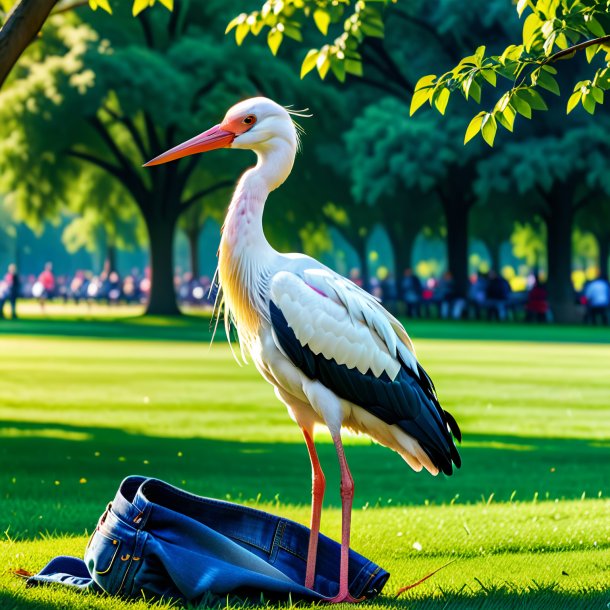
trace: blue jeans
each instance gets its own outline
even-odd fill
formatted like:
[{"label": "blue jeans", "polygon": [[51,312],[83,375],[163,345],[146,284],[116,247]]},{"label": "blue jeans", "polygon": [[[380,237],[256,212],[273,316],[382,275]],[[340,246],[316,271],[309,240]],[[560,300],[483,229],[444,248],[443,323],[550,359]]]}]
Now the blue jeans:
[{"label": "blue jeans", "polygon": [[[115,497],[100,519],[86,549],[84,561],[71,557],[56,557],[38,574],[28,579],[28,584],[58,582],[83,589],[92,589],[126,597],[161,596],[195,603],[208,593],[219,595],[235,594],[243,597],[265,595],[269,598],[301,598],[311,600],[323,600],[336,594],[339,584],[340,544],[320,534],[314,590],[304,588],[309,529],[292,521],[247,507],[191,494],[158,480],[132,476],[124,480]],[[355,552],[350,550],[349,571],[350,592],[353,596],[370,598],[379,594],[389,577],[386,571]]]}]

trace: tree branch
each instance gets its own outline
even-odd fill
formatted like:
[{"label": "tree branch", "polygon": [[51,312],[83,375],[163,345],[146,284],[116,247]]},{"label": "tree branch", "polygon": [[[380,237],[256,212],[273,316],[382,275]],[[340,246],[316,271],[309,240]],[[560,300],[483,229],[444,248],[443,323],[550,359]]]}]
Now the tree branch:
[{"label": "tree branch", "polygon": [[144,111],[144,117],[148,139],[150,149],[153,153],[160,154],[162,146],[157,133],[153,120],[148,112]]},{"label": "tree branch", "polygon": [[95,165],[114,176],[124,183],[126,177],[123,170],[120,167],[116,166],[105,160],[88,153],[79,151],[72,149],[65,151],[68,156],[81,160],[83,160]]},{"label": "tree branch", "polygon": [[209,187],[202,189],[191,196],[182,202],[179,207],[179,214],[182,214],[184,212],[199,199],[209,195],[223,188],[227,188],[233,185],[235,183],[231,180],[223,180]]},{"label": "tree branch", "polygon": [[9,14],[5,23],[0,30],[0,88],[23,52],[36,36],[47,19],[57,0],[20,0],[13,8]]},{"label": "tree branch", "polygon": [[149,160],[152,156],[146,148],[142,137],[131,119],[112,110],[107,106],[105,105],[101,108],[115,120],[123,124],[130,134],[139,151],[141,154],[144,161]]}]

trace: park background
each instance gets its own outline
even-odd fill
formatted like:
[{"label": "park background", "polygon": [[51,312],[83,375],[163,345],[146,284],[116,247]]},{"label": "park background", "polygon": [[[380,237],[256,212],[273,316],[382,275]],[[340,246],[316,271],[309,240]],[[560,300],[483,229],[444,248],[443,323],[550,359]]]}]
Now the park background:
[{"label": "park background", "polygon": [[[411,582],[456,556],[459,561],[404,596],[413,608],[594,608],[607,604],[610,535],[608,489],[610,330],[583,324],[582,292],[588,280],[607,274],[610,244],[609,119],[602,106],[593,118],[583,106],[566,116],[565,100],[548,98],[549,109],[531,121],[518,117],[514,134],[498,133],[493,149],[479,138],[464,146],[462,137],[473,113],[472,105],[453,98],[444,118],[429,109],[408,117],[412,91],[421,75],[444,71],[483,43],[499,51],[522,33],[512,2],[405,2],[388,9],[383,39],[371,37],[362,48],[363,76],[346,75],[335,67],[323,82],[314,74],[299,78],[304,45],[286,38],[274,58],[263,42],[246,39],[240,47],[224,29],[238,13],[258,8],[257,1],[181,1],[168,11],[158,3],[133,17],[133,2],[114,2],[112,15],[83,3],[60,3],[0,89],[0,266],[16,263],[24,287],[33,283],[50,261],[57,279],[83,273],[104,282],[110,274],[150,276],[150,296],[129,304],[60,296],[42,306],[35,297],[18,303],[19,319],[0,322],[0,532],[0,603],[3,608],[118,607],[117,601],[48,590],[26,590],[12,570],[36,570],[57,553],[81,554],[92,527],[123,476],[137,472],[158,477],[198,493],[239,501],[308,521],[309,467],[299,432],[252,367],[237,368],[221,331],[211,349],[210,307],[186,301],[188,315],[178,316],[176,293],[185,279],[213,275],[221,222],[235,179],[253,161],[249,154],[220,152],[154,170],[141,169],[142,162],[219,121],[227,108],[242,98],[262,94],[297,109],[308,107],[313,117],[298,119],[307,132],[291,178],[269,201],[264,219],[267,238],[277,249],[307,252],[347,275],[356,269],[366,287],[401,278],[408,267],[433,286],[449,270],[457,297],[468,299],[471,275],[496,269],[523,298],[509,321],[406,319],[422,362],[435,379],[441,401],[462,425],[464,466],[451,480],[413,474],[396,456],[360,438],[349,439],[348,455],[356,481],[355,547],[394,573],[388,591]],[[330,478],[323,532],[338,537],[338,480],[329,439],[322,435],[321,456]],[[521,324],[526,296],[536,274],[544,284],[555,324]],[[585,59],[577,57],[556,75],[560,87],[570,90]],[[312,23],[305,33],[314,42],[321,34]],[[387,597],[375,606],[401,604]]]}]

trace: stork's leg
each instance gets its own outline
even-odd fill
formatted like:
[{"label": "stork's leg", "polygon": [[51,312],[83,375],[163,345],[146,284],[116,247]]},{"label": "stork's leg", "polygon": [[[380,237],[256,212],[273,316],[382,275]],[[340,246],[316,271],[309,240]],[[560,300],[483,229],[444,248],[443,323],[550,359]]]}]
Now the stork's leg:
[{"label": "stork's leg", "polygon": [[350,542],[351,516],[354,492],[354,483],[347,462],[341,438],[340,433],[333,433],[332,435],[339,462],[341,474],[342,524],[341,556],[340,561],[340,585],[338,594],[330,601],[331,603],[348,602],[358,602],[363,600],[354,598],[350,594],[348,588],[348,566]]},{"label": "stork's leg", "polygon": [[306,587],[312,589],[314,584],[318,542],[322,507],[325,489],[325,479],[317,454],[313,438],[313,429],[307,429],[303,427],[302,430],[310,457],[312,469],[312,499],[311,522],[311,531],[309,541],[305,582]]}]

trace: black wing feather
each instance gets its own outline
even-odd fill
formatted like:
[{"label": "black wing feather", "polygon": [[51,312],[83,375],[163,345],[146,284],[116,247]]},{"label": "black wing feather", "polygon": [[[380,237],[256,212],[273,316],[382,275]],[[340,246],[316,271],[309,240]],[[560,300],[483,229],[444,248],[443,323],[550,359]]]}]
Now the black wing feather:
[{"label": "black wing feather", "polygon": [[418,364],[419,377],[404,362],[395,380],[391,380],[385,372],[377,378],[370,369],[364,374],[323,356],[314,354],[309,347],[301,345],[280,309],[271,301],[270,306],[271,322],[278,344],[290,360],[309,378],[318,380],[342,398],[360,406],[388,424],[395,424],[418,441],[435,466],[448,475],[452,474],[454,465],[459,468],[462,462],[452,437],[461,440],[461,434],[455,419],[441,408],[436,397],[433,383],[423,368]]}]

